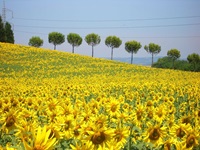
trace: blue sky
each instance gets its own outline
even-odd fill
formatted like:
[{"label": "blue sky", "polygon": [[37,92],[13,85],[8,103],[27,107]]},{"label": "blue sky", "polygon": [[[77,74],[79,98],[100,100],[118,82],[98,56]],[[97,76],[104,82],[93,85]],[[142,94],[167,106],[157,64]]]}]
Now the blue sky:
[{"label": "blue sky", "polygon": [[[91,56],[91,46],[88,46],[84,39],[87,34],[94,33],[99,34],[101,38],[101,43],[94,48],[94,57],[110,57],[111,49],[105,45],[105,39],[107,36],[114,35],[118,36],[122,41],[122,45],[118,48],[114,50],[114,57],[130,57],[130,54],[125,51],[124,46],[125,42],[132,40],[140,42],[143,46],[134,57],[148,57],[152,56],[144,50],[144,46],[152,42],[161,45],[161,52],[157,56],[166,56],[168,50],[175,48],[181,51],[181,58],[186,58],[188,54],[195,53],[200,54],[200,0],[5,0],[7,10],[6,13],[6,20],[14,26],[15,43],[19,44],[28,45],[29,39],[33,36],[38,36],[44,40],[43,48],[53,49],[53,45],[48,42],[48,34],[54,31],[62,33],[66,36],[71,32],[79,34],[83,39],[82,45],[75,48],[75,53]],[[72,49],[70,44],[65,39],[65,43],[57,46],[57,49],[62,51],[71,52]],[[0,0],[0,9],[2,9],[3,4],[3,0]],[[13,14],[13,19],[12,17],[12,13],[8,10],[12,10]]]}]

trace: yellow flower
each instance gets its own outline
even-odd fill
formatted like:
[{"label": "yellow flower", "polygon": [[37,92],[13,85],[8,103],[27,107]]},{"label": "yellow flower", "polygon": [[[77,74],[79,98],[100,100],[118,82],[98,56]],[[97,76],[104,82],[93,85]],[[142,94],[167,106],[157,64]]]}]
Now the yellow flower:
[{"label": "yellow flower", "polygon": [[144,120],[145,116],[145,107],[143,105],[139,104],[138,106],[137,104],[137,107],[135,111],[134,111],[132,115],[133,115],[133,123],[137,125],[135,126],[141,127],[142,121]]},{"label": "yellow flower", "polygon": [[108,114],[112,116],[116,116],[119,112],[120,106],[120,104],[118,100],[112,97],[111,97],[109,102],[106,103],[106,107]]},{"label": "yellow flower", "polygon": [[184,141],[184,148],[192,148],[198,145],[199,146],[198,140],[199,136],[199,132],[197,130],[193,129],[191,130],[187,133],[187,134],[184,139],[185,143]]},{"label": "yellow flower", "polygon": [[127,128],[117,127],[119,128],[114,129],[113,142],[118,148],[123,148],[123,147],[127,141],[127,139],[129,135],[129,129]]},{"label": "yellow flower", "polygon": [[145,136],[144,139],[144,141],[153,143],[156,147],[164,143],[163,140],[164,142],[164,137],[165,137],[167,133],[166,131],[166,127],[161,127],[161,125],[160,124],[152,125],[150,122],[148,125],[148,128],[143,135]]},{"label": "yellow flower", "polygon": [[174,124],[170,130],[170,133],[173,137],[182,138],[185,136],[186,136],[187,133],[192,129],[190,124],[178,124],[180,125]]},{"label": "yellow flower", "polygon": [[171,150],[172,144],[173,146],[176,142],[177,141],[172,138],[169,139],[163,143],[164,149],[165,150]]},{"label": "yellow flower", "polygon": [[0,119],[0,123],[3,124],[1,128],[7,133],[14,129],[17,129],[17,127],[20,123],[21,117],[20,119],[20,114],[22,114],[18,111],[20,110],[15,110],[13,109],[8,112],[4,112],[6,113],[2,114],[2,118]]},{"label": "yellow flower", "polygon": [[87,136],[85,140],[91,143],[92,143],[92,145],[96,148],[100,147],[104,148],[109,147],[109,143],[110,143],[112,139],[114,134],[113,129],[104,127],[100,128],[98,127],[94,127],[93,130],[88,130],[87,133],[89,134],[88,137]]},{"label": "yellow flower", "polygon": [[51,130],[46,130],[46,126],[45,126],[42,128],[39,126],[37,130],[37,133],[32,140],[31,143],[27,143],[23,138],[23,143],[26,150],[52,150],[55,145],[57,141],[56,142],[56,138],[53,137],[54,135],[51,136]]}]

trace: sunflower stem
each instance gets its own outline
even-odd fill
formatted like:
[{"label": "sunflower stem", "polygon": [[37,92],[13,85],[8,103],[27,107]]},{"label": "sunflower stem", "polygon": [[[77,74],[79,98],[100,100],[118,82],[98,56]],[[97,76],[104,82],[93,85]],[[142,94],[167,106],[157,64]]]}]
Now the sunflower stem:
[{"label": "sunflower stem", "polygon": [[130,132],[128,144],[128,150],[131,150],[131,138],[133,126],[132,124],[130,127]]}]

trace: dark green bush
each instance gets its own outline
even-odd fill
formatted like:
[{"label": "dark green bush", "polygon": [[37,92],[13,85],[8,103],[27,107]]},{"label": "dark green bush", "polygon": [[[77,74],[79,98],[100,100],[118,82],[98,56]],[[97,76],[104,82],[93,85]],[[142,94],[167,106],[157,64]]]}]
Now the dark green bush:
[{"label": "dark green bush", "polygon": [[[172,58],[165,56],[167,57],[159,58],[157,62],[154,63],[152,67],[158,68],[173,69]],[[193,64],[190,63],[186,60],[176,60],[174,65],[174,69],[177,70],[190,71],[194,71],[194,67]],[[200,72],[200,62],[198,65],[197,63],[196,70],[198,72]]]}]

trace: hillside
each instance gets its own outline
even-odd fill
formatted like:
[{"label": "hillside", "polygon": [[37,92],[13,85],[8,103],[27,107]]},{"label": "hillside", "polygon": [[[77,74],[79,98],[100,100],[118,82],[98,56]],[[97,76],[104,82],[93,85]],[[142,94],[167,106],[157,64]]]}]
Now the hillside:
[{"label": "hillside", "polygon": [[[7,137],[12,137],[9,141],[11,147],[18,149],[26,149],[26,146],[36,149],[36,145],[30,143],[35,143],[41,127],[43,127],[43,134],[47,135],[45,139],[49,142],[52,147],[59,149],[64,149],[76,147],[87,149],[141,149],[141,147],[162,148],[169,140],[173,139],[173,142],[169,144],[172,148],[179,147],[180,149],[198,147],[199,145],[196,141],[200,140],[199,136],[200,130],[199,126],[200,84],[200,73],[158,69],[103,59],[94,58],[70,53],[11,44],[0,43],[0,125],[1,133],[0,148],[8,146]],[[184,136],[180,138],[179,129],[187,127],[188,131],[184,130]]]}]

